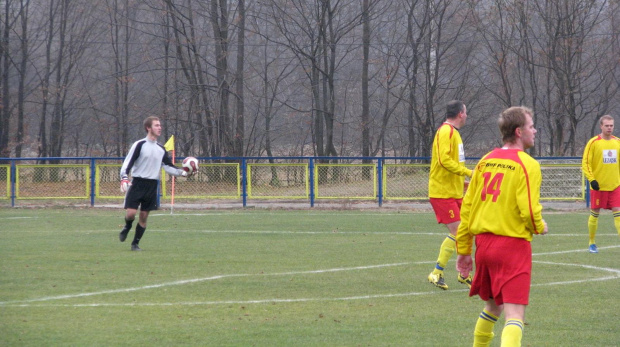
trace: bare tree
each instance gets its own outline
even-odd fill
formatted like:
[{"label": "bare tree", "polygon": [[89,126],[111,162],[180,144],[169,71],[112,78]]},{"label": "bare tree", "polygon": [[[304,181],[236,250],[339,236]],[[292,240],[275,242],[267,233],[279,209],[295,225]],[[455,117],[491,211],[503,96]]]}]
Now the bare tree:
[{"label": "bare tree", "polygon": [[18,84],[17,103],[17,129],[15,139],[16,146],[15,149],[15,157],[21,157],[24,143],[24,120],[26,93],[26,86],[27,66],[30,58],[29,55],[29,33],[28,29],[29,13],[29,0],[20,0],[19,16],[21,24],[20,51],[21,55],[17,71],[19,80]]},{"label": "bare tree", "polygon": [[444,120],[443,110],[446,102],[452,99],[462,99],[469,105],[469,97],[475,93],[468,86],[471,80],[468,74],[469,57],[474,47],[470,42],[465,42],[469,11],[464,2],[456,1],[413,1],[401,4],[406,9],[407,45],[400,58],[407,84],[408,94],[407,101],[407,127],[409,142],[408,155],[430,156],[431,151],[432,137],[438,121]]},{"label": "bare tree", "polygon": [[71,116],[75,106],[73,98],[69,98],[69,92],[76,77],[75,71],[80,63],[80,59],[86,50],[93,23],[79,17],[82,11],[81,5],[74,4],[69,0],[61,0],[59,4],[59,25],[57,34],[58,44],[54,65],[55,71],[53,92],[51,98],[53,102],[53,107],[51,117],[50,131],[49,156],[58,157],[62,155],[66,131],[66,120]]},{"label": "bare tree", "polygon": [[5,0],[4,5],[2,19],[2,39],[0,43],[0,65],[1,87],[0,130],[0,157],[9,157],[11,151],[9,147],[10,114],[11,116],[10,105],[10,80],[9,82],[11,60],[10,47],[10,34],[12,30],[14,21],[11,9],[13,3],[9,0]]},{"label": "bare tree", "polygon": [[575,145],[578,126],[602,101],[601,96],[608,98],[610,93],[601,94],[598,89],[605,89],[613,72],[613,67],[605,63],[599,52],[611,51],[611,39],[596,37],[596,30],[601,23],[605,2],[586,2],[575,0],[567,1],[553,0],[536,4],[536,13],[541,20],[545,41],[540,44],[542,56],[541,60],[548,72],[548,90],[553,98],[543,105],[547,130],[551,139],[549,143],[549,153],[556,155],[577,155],[577,149]]},{"label": "bare tree", "polygon": [[1,0],[0,55],[0,157],[37,151],[39,157],[84,153],[121,156],[140,129],[137,125],[146,115],[159,114],[165,123],[166,137],[175,134],[179,154],[220,157],[256,154],[336,156],[364,155],[430,156],[433,132],[444,117],[445,103],[453,98],[466,102],[471,117],[462,133],[468,154],[483,154],[496,142],[494,116],[505,106],[521,103],[534,108],[540,140],[534,152],[538,155],[574,155],[596,128],[596,118],[618,107],[618,1],[538,0],[434,0],[267,0],[255,3],[244,0],[107,0],[98,3],[86,0],[51,0],[44,2]]},{"label": "bare tree", "polygon": [[362,17],[363,35],[362,33],[363,50],[362,73],[361,78],[362,100],[361,125],[362,127],[362,156],[366,157],[370,156],[370,112],[369,101],[370,97],[369,92],[369,70],[371,29],[370,20],[370,0],[363,0],[362,5]]},{"label": "bare tree", "polygon": [[229,50],[229,13],[227,0],[211,0],[210,17],[215,43],[216,78],[217,82],[218,99],[219,103],[218,114],[216,118],[218,142],[221,146],[223,154],[233,154],[233,149],[232,128],[229,110],[229,101],[231,92],[228,62]]},{"label": "bare tree", "polygon": [[233,156],[244,156],[245,122],[245,96],[244,98],[245,80],[244,76],[245,70],[245,51],[246,17],[245,0],[237,0],[237,16],[238,18],[236,22],[237,32],[237,58],[235,83],[236,89],[236,107],[234,145]]},{"label": "bare tree", "polygon": [[129,145],[129,138],[128,134],[129,124],[129,107],[128,103],[129,95],[129,84],[131,80],[129,69],[129,58],[131,54],[129,45],[132,35],[132,27],[130,23],[131,10],[129,0],[123,0],[119,5],[119,0],[106,0],[107,12],[109,16],[109,20],[110,38],[114,65],[113,110],[112,115],[115,119],[116,147],[116,155],[121,156],[128,151]]},{"label": "bare tree", "polygon": [[184,84],[190,90],[188,112],[192,117],[193,130],[187,134],[191,139],[185,139],[185,143],[190,144],[194,133],[198,133],[199,143],[202,153],[213,156],[221,156],[221,146],[216,135],[216,125],[210,100],[207,91],[209,86],[206,77],[206,69],[203,65],[204,58],[198,43],[199,41],[194,23],[194,13],[191,0],[187,2],[187,6],[184,10],[170,0],[166,0],[168,10],[171,20],[177,59],[186,80]]}]

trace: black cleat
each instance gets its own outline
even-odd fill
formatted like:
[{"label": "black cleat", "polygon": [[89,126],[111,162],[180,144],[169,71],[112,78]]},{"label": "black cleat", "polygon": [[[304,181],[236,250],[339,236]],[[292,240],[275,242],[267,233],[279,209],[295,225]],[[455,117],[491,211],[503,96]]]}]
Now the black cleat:
[{"label": "black cleat", "polygon": [[130,230],[126,227],[125,226],[119,234],[119,238],[120,242],[124,242],[126,239],[129,231]]},{"label": "black cleat", "polygon": [[142,249],[136,244],[132,244],[131,247],[131,251],[142,251]]}]

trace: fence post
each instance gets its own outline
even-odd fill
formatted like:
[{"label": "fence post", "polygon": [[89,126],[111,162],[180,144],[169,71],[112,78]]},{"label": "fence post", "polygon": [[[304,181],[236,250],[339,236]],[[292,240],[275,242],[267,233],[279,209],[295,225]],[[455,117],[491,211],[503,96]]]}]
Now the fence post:
[{"label": "fence post", "polygon": [[10,160],[10,181],[11,201],[11,207],[15,207],[15,203],[16,195],[15,197],[16,183],[16,161],[14,160]]},{"label": "fence post", "polygon": [[383,177],[382,173],[383,169],[383,158],[379,158],[378,161],[377,170],[378,190],[377,195],[378,193],[378,206],[382,208],[383,196]]},{"label": "fence post", "polygon": [[247,207],[247,183],[248,185],[247,178],[247,162],[246,158],[242,158],[241,168],[242,182],[242,204],[244,208]]},{"label": "fence post", "polygon": [[95,201],[95,182],[96,184],[95,175],[96,175],[95,166],[96,159],[91,157],[90,162],[90,191],[91,203],[91,207],[94,207]]},{"label": "fence post", "polygon": [[309,188],[310,203],[310,207],[314,207],[314,203],[315,197],[314,193],[315,189],[314,184],[314,160],[313,158],[309,158],[309,184],[310,190]]}]

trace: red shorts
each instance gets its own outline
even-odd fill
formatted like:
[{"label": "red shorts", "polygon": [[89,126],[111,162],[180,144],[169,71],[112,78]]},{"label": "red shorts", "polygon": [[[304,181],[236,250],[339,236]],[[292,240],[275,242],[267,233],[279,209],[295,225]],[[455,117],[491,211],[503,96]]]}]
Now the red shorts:
[{"label": "red shorts", "polygon": [[620,186],[612,191],[600,191],[590,190],[590,209],[611,209],[615,207],[620,207]]},{"label": "red shorts", "polygon": [[458,199],[450,198],[446,199],[442,198],[430,198],[430,202],[434,211],[436,216],[437,222],[443,224],[447,224],[460,221],[460,211],[462,203],[462,199]]},{"label": "red shorts", "polygon": [[484,233],[475,236],[476,247],[475,260],[475,272],[469,296],[479,295],[482,300],[494,299],[496,305],[507,303],[526,305],[529,303],[529,296],[531,280],[532,256],[531,243],[524,239],[496,235],[491,233]]}]

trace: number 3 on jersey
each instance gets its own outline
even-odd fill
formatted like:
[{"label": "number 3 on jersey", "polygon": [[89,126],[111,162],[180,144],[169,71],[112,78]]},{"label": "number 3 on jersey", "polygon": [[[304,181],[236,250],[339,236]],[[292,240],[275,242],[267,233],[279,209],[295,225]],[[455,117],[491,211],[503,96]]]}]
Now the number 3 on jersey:
[{"label": "number 3 on jersey", "polygon": [[505,173],[497,173],[491,177],[492,173],[490,172],[483,172],[484,181],[484,185],[481,194],[481,200],[486,202],[487,195],[493,195],[492,202],[496,202],[498,197],[501,192],[501,184]]}]

